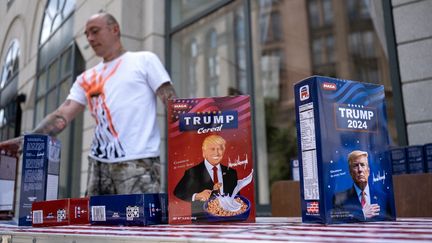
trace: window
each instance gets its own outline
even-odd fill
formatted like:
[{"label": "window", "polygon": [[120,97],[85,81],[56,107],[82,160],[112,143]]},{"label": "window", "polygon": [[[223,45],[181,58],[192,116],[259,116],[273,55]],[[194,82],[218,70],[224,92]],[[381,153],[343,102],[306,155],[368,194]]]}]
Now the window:
[{"label": "window", "polygon": [[45,13],[42,28],[42,32],[40,38],[40,42],[41,44],[45,43],[48,39],[60,26],[71,13],[74,9],[75,1],[69,0],[50,0],[47,5],[45,9]]},{"label": "window", "polygon": [[[177,90],[182,90],[179,96],[203,97],[213,95],[221,96],[239,93],[230,91],[238,91],[251,95],[254,112],[255,153],[257,170],[256,201],[259,207],[270,203],[270,188],[274,181],[291,178],[290,161],[297,158],[297,147],[294,104],[293,83],[315,74],[355,80],[374,82],[386,85],[386,97],[391,98],[391,89],[388,62],[384,55],[383,46],[376,37],[376,32],[366,4],[371,1],[359,0],[336,1],[330,0],[284,1],[280,0],[232,0],[207,12],[208,4],[205,10],[197,11],[186,20],[176,22],[175,28],[169,30],[171,51],[170,56],[170,71]],[[192,56],[191,52],[185,52],[193,37],[199,48],[198,55],[190,68],[182,64],[186,54]],[[196,95],[187,92],[177,87],[186,87],[190,81],[186,79],[188,70],[194,70],[196,81]],[[188,3],[197,2],[192,1],[167,1],[172,19],[176,17],[173,13],[179,11],[175,2]],[[350,22],[352,13],[362,17],[361,21]],[[389,117],[390,131],[394,131],[394,118]]]},{"label": "window", "polygon": [[19,54],[20,50],[18,40],[14,39],[11,43],[6,54],[3,67],[1,81],[0,85],[0,89],[3,89],[6,85],[8,83],[12,81],[18,73],[19,65]]},{"label": "window", "polygon": [[[36,93],[35,98],[34,127],[48,114],[54,111],[60,104],[64,102],[76,76],[83,71],[84,63],[80,54],[73,41],[73,12],[75,5],[75,1],[71,0],[49,0],[46,5],[44,18],[41,28],[38,57],[38,64],[36,78]],[[81,167],[81,156],[82,116],[79,116],[75,121],[66,128],[58,137],[62,144],[59,189],[59,197],[78,197],[80,192],[79,183],[70,183],[80,181]]]},{"label": "window", "polygon": [[20,132],[21,116],[21,109],[19,105],[17,105],[17,88],[19,68],[19,61],[20,49],[18,40],[14,39],[10,44],[5,56],[1,75],[0,86],[0,140],[6,140],[18,136]]}]

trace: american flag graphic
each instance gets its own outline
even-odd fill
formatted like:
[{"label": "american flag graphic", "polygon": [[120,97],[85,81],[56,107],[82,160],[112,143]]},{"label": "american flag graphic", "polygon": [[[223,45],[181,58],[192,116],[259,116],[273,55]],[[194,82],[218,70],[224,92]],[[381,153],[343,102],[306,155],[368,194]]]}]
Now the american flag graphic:
[{"label": "american flag graphic", "polygon": [[312,214],[319,214],[319,202],[317,201],[313,201],[311,202],[307,202],[307,209],[306,207],[307,213]]}]

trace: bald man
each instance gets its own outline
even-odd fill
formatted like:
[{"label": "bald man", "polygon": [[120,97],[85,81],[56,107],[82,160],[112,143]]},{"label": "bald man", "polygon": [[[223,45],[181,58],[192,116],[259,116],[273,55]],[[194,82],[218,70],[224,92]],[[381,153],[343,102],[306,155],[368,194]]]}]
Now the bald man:
[{"label": "bald man", "polygon": [[42,120],[32,132],[55,136],[65,129],[68,124],[87,106],[95,120],[96,124],[89,159],[87,195],[120,194],[155,192],[160,192],[160,166],[159,153],[160,135],[156,117],[156,97],[160,98],[166,106],[168,99],[176,97],[170,78],[162,64],[156,55],[150,52],[129,52],[122,46],[120,27],[116,19],[110,13],[99,13],[90,17],[86,23],[85,34],[89,44],[97,56],[103,59],[100,63],[81,74],[74,83],[66,100],[57,109]]}]

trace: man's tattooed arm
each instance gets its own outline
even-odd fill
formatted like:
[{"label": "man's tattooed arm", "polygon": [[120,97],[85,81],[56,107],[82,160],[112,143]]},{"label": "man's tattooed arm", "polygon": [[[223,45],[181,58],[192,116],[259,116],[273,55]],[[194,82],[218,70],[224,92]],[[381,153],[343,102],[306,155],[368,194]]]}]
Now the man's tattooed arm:
[{"label": "man's tattooed arm", "polygon": [[55,114],[58,112],[56,111],[46,116],[36,127],[32,132],[33,133],[38,133],[47,134],[51,136],[55,136],[65,129],[68,123],[68,122],[65,117],[60,114]]},{"label": "man's tattooed arm", "polygon": [[84,110],[84,106],[74,101],[70,100],[66,100],[59,108],[45,117],[36,127],[31,133],[38,133],[47,134],[51,136],[56,136],[66,128],[69,122],[70,122],[74,119],[76,115]]},{"label": "man's tattooed arm", "polygon": [[166,82],[159,87],[156,92],[157,96],[162,100],[166,107],[167,104],[169,99],[177,98],[177,96],[173,86],[172,86],[170,82]]}]

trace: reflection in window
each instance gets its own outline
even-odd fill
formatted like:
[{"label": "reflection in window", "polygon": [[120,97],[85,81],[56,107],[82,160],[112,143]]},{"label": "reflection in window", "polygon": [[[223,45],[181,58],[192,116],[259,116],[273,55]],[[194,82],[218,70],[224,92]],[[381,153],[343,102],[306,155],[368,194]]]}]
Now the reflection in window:
[{"label": "reflection in window", "polygon": [[277,11],[273,11],[270,13],[264,13],[260,15],[261,37],[261,43],[269,43],[274,42],[281,41],[283,37],[282,23],[281,14]]},{"label": "reflection in window", "polygon": [[234,23],[235,27],[235,33],[234,31],[235,41],[235,47],[236,75],[237,85],[238,89],[232,90],[231,94],[243,94],[248,93],[247,86],[248,86],[247,82],[246,71],[246,51],[245,34],[244,9],[239,7],[236,11]]},{"label": "reflection in window", "polygon": [[0,88],[1,89],[3,89],[7,83],[11,82],[18,72],[19,66],[19,54],[20,50],[18,41],[16,39],[11,42],[11,43],[6,54],[4,61],[1,79]]},{"label": "reflection in window", "polygon": [[47,5],[45,12],[40,40],[40,44],[43,44],[49,37],[53,33],[54,33],[74,9],[75,1],[71,0],[50,0]]},{"label": "reflection in window", "polygon": [[331,25],[333,22],[333,15],[332,0],[323,0],[322,5],[323,3],[323,21],[325,25]]},{"label": "reflection in window", "polygon": [[207,52],[207,80],[208,84],[207,89],[207,95],[212,96],[217,96],[218,92],[219,81],[218,79],[219,71],[219,67],[217,51],[218,51],[217,46],[217,34],[215,29],[211,29],[208,33],[206,37],[206,44],[208,45]]},{"label": "reflection in window", "polygon": [[308,0],[309,21],[309,25],[314,28],[328,26],[332,25],[334,21],[334,16],[333,12],[332,0]]},{"label": "reflection in window", "polygon": [[319,11],[318,0],[309,0],[308,4],[309,12],[309,16],[310,26],[313,27],[318,27],[320,24],[320,16]]},{"label": "reflection in window", "polygon": [[188,83],[188,87],[187,85],[188,93],[188,97],[196,97],[197,93],[197,76],[196,72],[198,55],[198,44],[195,38],[190,42],[189,47],[189,52],[187,56],[187,60],[188,79],[187,77]]},{"label": "reflection in window", "polygon": [[348,15],[350,20],[367,19],[371,18],[370,17],[368,5],[368,1],[370,0],[348,0],[347,3],[347,9]]}]

